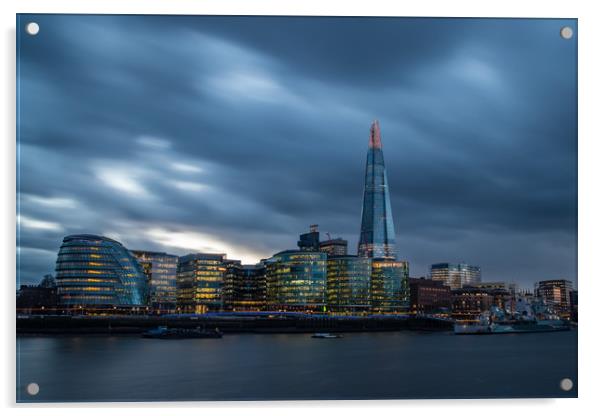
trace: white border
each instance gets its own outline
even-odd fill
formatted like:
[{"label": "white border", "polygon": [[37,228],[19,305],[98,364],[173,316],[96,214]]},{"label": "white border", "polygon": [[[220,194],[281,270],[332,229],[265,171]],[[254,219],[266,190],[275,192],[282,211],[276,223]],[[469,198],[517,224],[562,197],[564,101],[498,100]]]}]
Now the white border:
[{"label": "white border", "polygon": [[[164,415],[166,407],[179,414],[196,414],[200,412],[260,414],[294,414],[344,412],[351,415],[361,415],[373,408],[378,412],[459,415],[473,414],[506,416],[510,412],[544,412],[548,415],[590,413],[602,395],[598,392],[600,368],[599,317],[595,303],[602,292],[600,285],[602,278],[595,267],[600,251],[596,236],[601,235],[600,218],[602,207],[600,192],[601,171],[599,162],[602,134],[600,126],[601,64],[602,19],[594,1],[543,1],[507,0],[503,1],[449,0],[414,1],[410,2],[375,0],[363,1],[341,0],[270,1],[230,0],[133,0],[107,1],[31,0],[5,1],[1,3],[3,28],[2,107],[2,124],[6,129],[1,151],[2,189],[1,241],[4,312],[1,319],[4,334],[3,351],[2,403],[11,413],[30,414],[44,411],[59,414],[102,414],[125,408],[129,414]],[[258,402],[42,405],[15,405],[14,322],[15,250],[15,17],[16,13],[103,13],[136,14],[254,14],[277,15],[366,15],[469,17],[547,17],[578,18],[579,44],[579,286],[580,293],[579,370],[579,399],[545,400],[342,401],[322,402]]]}]

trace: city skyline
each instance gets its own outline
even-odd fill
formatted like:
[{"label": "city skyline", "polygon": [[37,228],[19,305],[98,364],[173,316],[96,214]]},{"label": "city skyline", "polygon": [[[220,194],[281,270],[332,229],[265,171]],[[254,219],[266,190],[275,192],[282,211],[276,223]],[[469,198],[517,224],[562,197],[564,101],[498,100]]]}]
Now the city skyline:
[{"label": "city skyline", "polygon": [[[559,21],[513,22],[516,30],[508,35],[506,26],[467,20],[403,19],[404,26],[388,19],[340,19],[341,27],[326,44],[306,46],[299,36],[309,29],[318,36],[329,32],[330,17],[309,21],[292,18],[202,18],[173,20],[167,17],[121,17],[63,16],[47,21],[38,17],[48,36],[28,39],[21,53],[22,86],[19,129],[20,283],[34,283],[53,270],[58,249],[65,234],[92,233],[114,238],[130,249],[162,251],[182,256],[191,252],[225,252],[230,258],[252,263],[295,245],[295,236],[314,223],[357,248],[361,219],[363,173],[369,122],[378,117],[382,124],[399,259],[410,261],[410,276],[427,275],[431,263],[464,261],[482,266],[484,280],[506,280],[531,288],[536,281],[564,277],[576,283],[576,147],[573,60],[564,58],[543,76],[537,72],[562,55],[575,53],[575,43],[549,42],[549,33],[556,34]],[[75,51],[87,50],[90,58],[77,73],[64,69],[76,58],[59,47]],[[559,98],[551,105],[546,87],[550,78],[537,82],[539,77],[553,77]],[[84,41],[70,34],[79,27],[97,34]],[[279,41],[268,36],[286,24],[288,34]],[[153,18],[165,21],[162,35],[153,33]],[[541,41],[536,57],[523,55]],[[289,52],[285,41],[293,42],[300,56]],[[392,41],[400,36],[409,37],[405,47]],[[519,40],[529,43],[529,48],[509,47]],[[109,35],[100,28],[109,21],[114,31]],[[456,36],[453,28],[462,26],[466,33]],[[378,68],[365,61],[380,59]],[[355,40],[357,51],[345,46]],[[51,59],[56,65],[37,65]]]}]

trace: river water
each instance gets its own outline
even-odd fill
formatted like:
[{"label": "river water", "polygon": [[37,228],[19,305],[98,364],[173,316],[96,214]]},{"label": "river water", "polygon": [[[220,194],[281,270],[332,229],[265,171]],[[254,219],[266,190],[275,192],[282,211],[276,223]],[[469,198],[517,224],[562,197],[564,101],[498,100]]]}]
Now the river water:
[{"label": "river water", "polygon": [[[577,397],[577,331],[550,333],[477,336],[457,336],[450,333],[427,333],[403,331],[395,332],[345,334],[343,339],[313,339],[307,334],[227,334],[221,339],[158,340],[127,336],[55,336],[43,337],[23,336],[17,337],[17,400],[21,402],[221,400],[374,399],[429,398]],[[562,378],[572,378],[575,387],[569,392],[561,391],[559,384]],[[26,386],[33,381],[39,385],[39,393],[34,396],[27,395]]]}]

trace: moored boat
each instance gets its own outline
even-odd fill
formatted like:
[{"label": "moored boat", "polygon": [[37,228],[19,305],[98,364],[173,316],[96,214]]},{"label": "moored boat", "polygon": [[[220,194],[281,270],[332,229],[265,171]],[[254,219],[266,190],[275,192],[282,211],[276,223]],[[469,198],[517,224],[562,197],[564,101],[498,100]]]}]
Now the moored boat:
[{"label": "moored boat", "polygon": [[159,327],[143,332],[141,336],[145,338],[166,339],[176,339],[199,338],[221,338],[223,334],[218,328],[211,330],[206,330],[199,327],[193,329],[187,328],[169,328],[165,326],[159,326]]},{"label": "moored boat", "polygon": [[316,333],[312,335],[312,338],[331,339],[334,338],[342,338],[342,336],[338,334],[324,333]]}]

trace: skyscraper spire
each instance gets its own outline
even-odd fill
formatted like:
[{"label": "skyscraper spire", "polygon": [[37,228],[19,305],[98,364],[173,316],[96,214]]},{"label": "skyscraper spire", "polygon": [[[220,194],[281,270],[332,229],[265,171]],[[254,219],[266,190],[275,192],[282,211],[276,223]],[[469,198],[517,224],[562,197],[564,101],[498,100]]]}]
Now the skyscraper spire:
[{"label": "skyscraper spire", "polygon": [[379,123],[376,119],[371,125],[365,175],[365,183],[362,216],[361,232],[358,247],[358,255],[362,257],[396,259],[395,244],[395,234],[387,178],[384,161]]},{"label": "skyscraper spire", "polygon": [[376,148],[380,149],[382,148],[381,137],[379,121],[378,120],[374,120],[371,125],[370,132],[370,136],[369,147],[372,148]]}]

